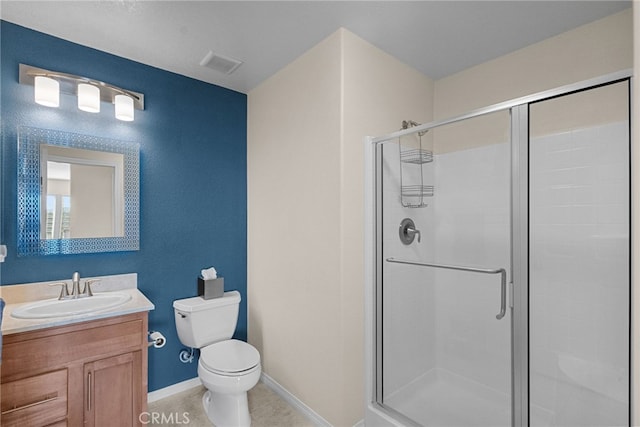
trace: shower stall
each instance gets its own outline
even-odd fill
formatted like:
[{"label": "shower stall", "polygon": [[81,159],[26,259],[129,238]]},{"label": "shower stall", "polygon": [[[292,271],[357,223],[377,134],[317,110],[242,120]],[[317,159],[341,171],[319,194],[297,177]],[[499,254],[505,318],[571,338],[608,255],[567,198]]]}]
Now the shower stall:
[{"label": "shower stall", "polygon": [[408,119],[395,134],[367,139],[366,250],[367,403],[365,419],[366,425],[483,426],[629,426],[632,402],[630,391],[630,264],[630,72],[621,72],[484,108],[455,118],[420,125]]}]

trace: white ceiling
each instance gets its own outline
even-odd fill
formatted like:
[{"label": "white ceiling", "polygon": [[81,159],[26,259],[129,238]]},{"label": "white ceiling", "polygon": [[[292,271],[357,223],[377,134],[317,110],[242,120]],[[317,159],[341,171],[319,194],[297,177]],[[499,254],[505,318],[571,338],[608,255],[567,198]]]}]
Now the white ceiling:
[{"label": "white ceiling", "polygon": [[[71,41],[166,70],[246,93],[339,28],[345,28],[434,79],[446,76],[520,48],[630,7],[631,1],[539,1],[382,1],[163,1],[119,0],[84,1],[50,1],[1,0],[0,17],[5,20]],[[200,61],[210,50],[245,62],[229,76],[200,65]]]}]

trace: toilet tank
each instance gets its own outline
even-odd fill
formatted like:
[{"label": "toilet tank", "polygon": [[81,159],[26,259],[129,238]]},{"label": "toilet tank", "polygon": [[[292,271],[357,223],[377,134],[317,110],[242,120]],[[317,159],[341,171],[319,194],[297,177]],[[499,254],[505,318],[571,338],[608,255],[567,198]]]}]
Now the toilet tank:
[{"label": "toilet tank", "polygon": [[223,297],[206,300],[200,297],[195,297],[177,300],[173,303],[177,333],[182,344],[194,348],[201,348],[212,343],[232,338],[236,328],[241,297],[238,291],[225,292]]}]

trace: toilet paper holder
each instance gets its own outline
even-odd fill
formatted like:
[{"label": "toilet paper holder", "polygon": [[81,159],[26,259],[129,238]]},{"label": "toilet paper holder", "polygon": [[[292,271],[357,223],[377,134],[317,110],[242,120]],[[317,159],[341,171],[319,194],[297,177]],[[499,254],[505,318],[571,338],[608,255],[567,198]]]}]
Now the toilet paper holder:
[{"label": "toilet paper holder", "polygon": [[155,331],[149,331],[148,334],[148,346],[150,347],[152,346],[156,348],[160,348],[164,346],[166,343],[166,338],[162,333]]}]

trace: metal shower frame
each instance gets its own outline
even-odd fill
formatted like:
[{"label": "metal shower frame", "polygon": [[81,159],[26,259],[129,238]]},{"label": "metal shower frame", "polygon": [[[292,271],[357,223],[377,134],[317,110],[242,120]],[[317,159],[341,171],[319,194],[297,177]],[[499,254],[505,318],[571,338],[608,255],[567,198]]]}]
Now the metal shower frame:
[{"label": "metal shower frame", "polygon": [[[511,116],[510,144],[511,148],[511,257],[508,307],[511,312],[511,421],[512,427],[527,426],[529,422],[528,333],[528,281],[529,241],[528,230],[529,214],[528,210],[529,190],[528,173],[520,173],[528,170],[529,104],[553,98],[628,80],[633,93],[633,69],[628,69],[488,106],[446,119],[439,120],[394,132],[384,136],[365,138],[365,296],[365,354],[366,364],[365,421],[370,410],[379,420],[385,420],[391,425],[415,425],[415,423],[392,409],[378,403],[382,401],[382,391],[380,385],[382,377],[381,351],[382,339],[382,319],[380,315],[382,304],[382,245],[382,226],[381,222],[382,206],[375,201],[380,199],[382,188],[381,176],[375,172],[381,159],[381,147],[382,143],[417,132],[424,132],[437,127],[509,109]],[[630,380],[629,422],[639,422],[632,419],[634,405],[633,382]],[[630,379],[634,378],[636,368],[630,356]],[[631,335],[630,353],[634,343]],[[635,116],[630,106],[630,118]],[[633,198],[634,189],[632,185],[631,192]]]}]

